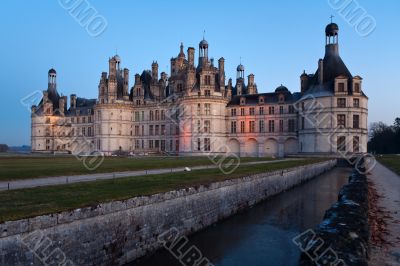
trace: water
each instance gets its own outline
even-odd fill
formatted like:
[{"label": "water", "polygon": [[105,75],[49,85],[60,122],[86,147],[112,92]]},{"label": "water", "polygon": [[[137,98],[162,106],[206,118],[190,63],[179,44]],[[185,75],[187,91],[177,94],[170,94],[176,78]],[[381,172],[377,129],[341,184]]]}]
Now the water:
[{"label": "water", "polygon": [[[261,203],[250,209],[233,216],[224,221],[210,227],[189,237],[190,245],[194,245],[200,249],[204,256],[208,258],[215,266],[235,266],[294,265],[298,265],[300,250],[292,243],[292,238],[308,229],[313,228],[321,222],[325,211],[337,200],[337,195],[341,187],[346,183],[351,171],[349,168],[334,168],[334,169],[304,184]],[[179,261],[163,249],[150,256],[138,260],[131,264],[135,266],[182,266]]]}]

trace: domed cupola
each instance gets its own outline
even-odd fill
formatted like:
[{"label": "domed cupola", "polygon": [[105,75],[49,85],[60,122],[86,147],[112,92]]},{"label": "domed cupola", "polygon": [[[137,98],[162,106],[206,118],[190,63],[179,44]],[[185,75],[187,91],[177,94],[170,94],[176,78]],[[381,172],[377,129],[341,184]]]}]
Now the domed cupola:
[{"label": "domed cupola", "polygon": [[327,25],[325,29],[326,36],[337,36],[339,31],[339,28],[337,24],[335,23],[331,23]]},{"label": "domed cupola", "polygon": [[280,86],[276,88],[275,92],[278,93],[280,93],[289,92],[288,88],[284,86],[281,84]]},{"label": "domed cupola", "polygon": [[244,73],[245,69],[244,64],[243,66],[241,62],[237,67],[237,79],[241,79],[240,78],[244,79]]}]

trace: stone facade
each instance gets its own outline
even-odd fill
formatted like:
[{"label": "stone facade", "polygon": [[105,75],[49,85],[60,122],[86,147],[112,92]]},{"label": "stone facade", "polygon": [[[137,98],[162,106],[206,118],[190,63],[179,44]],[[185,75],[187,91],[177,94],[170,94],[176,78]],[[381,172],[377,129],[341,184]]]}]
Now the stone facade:
[{"label": "stone facade", "polygon": [[35,265],[39,264],[52,265],[122,265],[161,247],[158,237],[162,234],[174,228],[182,235],[187,235],[193,233],[259,202],[302,183],[336,166],[336,159],[323,162],[267,173],[262,173],[246,177],[163,193],[107,203],[85,208],[15,221],[11,221],[0,224],[0,265]]},{"label": "stone facade", "polygon": [[185,155],[220,154],[229,152],[244,156],[284,156],[289,154],[308,153],[329,154],[366,152],[367,132],[368,99],[362,90],[362,77],[352,76],[339,55],[338,28],[336,24],[332,23],[326,27],[326,56],[318,61],[318,69],[315,74],[303,73],[300,77],[301,91],[292,93],[283,84],[272,93],[258,93],[258,89],[253,73],[245,77],[245,68],[241,63],[237,68],[236,85],[229,79],[226,85],[225,60],[221,57],[216,64],[213,58],[209,58],[209,43],[203,39],[199,44],[198,62],[195,66],[195,49],[190,47],[185,55],[183,44],[181,44],[179,54],[171,59],[171,72],[169,76],[164,72],[159,75],[158,62],[152,62],[151,69],[135,75],[133,87],[129,90],[129,70],[121,67],[121,58],[117,55],[109,59],[109,71],[101,74],[97,99],[84,99],[71,95],[69,109],[67,105],[67,98],[59,96],[56,85],[56,70],[50,69],[48,88],[43,94],[43,98],[39,105],[32,107],[32,152],[65,152],[77,154],[99,152],[109,155],[116,153],[164,153]]}]

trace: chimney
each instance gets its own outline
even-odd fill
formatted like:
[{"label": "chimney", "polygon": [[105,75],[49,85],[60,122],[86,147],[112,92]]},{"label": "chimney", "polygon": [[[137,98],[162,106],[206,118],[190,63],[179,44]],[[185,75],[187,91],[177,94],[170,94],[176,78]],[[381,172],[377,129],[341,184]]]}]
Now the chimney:
[{"label": "chimney", "polygon": [[220,80],[219,82],[221,87],[225,87],[225,78],[224,63],[224,59],[222,56],[218,61],[219,76]]},{"label": "chimney", "polygon": [[137,85],[141,83],[141,79],[140,81],[141,76],[138,74],[136,74],[135,77],[135,85]]},{"label": "chimney", "polygon": [[193,47],[189,47],[187,51],[188,55],[188,59],[189,65],[190,67],[194,67],[194,57],[195,49]]},{"label": "chimney", "polygon": [[155,61],[153,61],[152,66],[152,76],[153,82],[157,82],[158,80],[158,67],[159,67],[157,62]]},{"label": "chimney", "polygon": [[251,73],[248,77],[248,86],[253,86],[254,84],[254,75],[252,74]]},{"label": "chimney", "polygon": [[49,98],[48,97],[48,92],[47,91],[43,91],[43,101],[44,103],[48,102]]},{"label": "chimney", "polygon": [[323,84],[323,59],[319,59],[318,66],[318,74],[319,72],[318,78],[319,84]]},{"label": "chimney", "polygon": [[123,95],[125,96],[129,94],[128,92],[129,88],[129,70],[126,68],[124,68],[123,73],[124,71],[123,91]]},{"label": "chimney", "polygon": [[77,98],[75,94],[71,94],[70,97],[70,108],[72,109],[76,109],[76,100]]},{"label": "chimney", "polygon": [[66,98],[67,97],[63,96],[61,98],[60,96],[59,103],[59,113],[62,115],[64,115],[65,108]]}]

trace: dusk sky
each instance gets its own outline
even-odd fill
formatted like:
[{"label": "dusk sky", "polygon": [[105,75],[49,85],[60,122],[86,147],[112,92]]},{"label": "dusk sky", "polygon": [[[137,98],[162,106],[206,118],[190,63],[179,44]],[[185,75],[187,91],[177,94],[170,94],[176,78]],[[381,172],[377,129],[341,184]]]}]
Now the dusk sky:
[{"label": "dusk sky", "polygon": [[31,1],[7,0],[2,2],[0,21],[1,53],[0,75],[3,95],[0,106],[0,120],[1,124],[0,143],[11,145],[30,145],[30,111],[20,100],[33,92],[47,89],[47,71],[53,67],[57,70],[58,92],[68,96],[74,92],[80,97],[96,98],[99,79],[102,71],[108,71],[108,58],[118,52],[122,60],[122,66],[130,69],[130,87],[133,86],[134,74],[150,68],[153,60],[157,60],[161,71],[169,72],[169,59],[178,54],[180,42],[184,42],[185,50],[190,46],[195,47],[197,58],[198,44],[206,30],[205,37],[210,45],[209,54],[216,59],[224,56],[226,64],[226,76],[236,78],[235,70],[241,59],[247,74],[254,73],[259,92],[270,92],[283,83],[293,92],[298,91],[300,86],[299,77],[302,72],[312,73],[316,72],[318,59],[324,56],[325,35],[324,30],[332,14],[340,29],[339,36],[340,54],[352,74],[363,76],[363,90],[369,98],[369,123],[379,121],[390,124],[399,116],[400,92],[399,84],[400,72],[400,31],[399,1],[356,1],[376,22],[376,29],[365,37],[337,10],[329,4],[343,0],[301,1],[142,1],[88,1],[107,22],[107,29],[95,38],[59,3],[69,1]]}]

